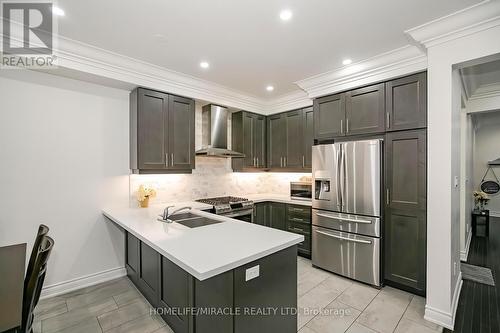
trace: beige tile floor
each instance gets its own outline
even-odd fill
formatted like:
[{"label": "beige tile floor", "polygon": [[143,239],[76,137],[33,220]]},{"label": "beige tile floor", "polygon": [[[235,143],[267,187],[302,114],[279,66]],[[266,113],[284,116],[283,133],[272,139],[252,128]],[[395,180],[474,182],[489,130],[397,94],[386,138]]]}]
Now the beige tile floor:
[{"label": "beige tile floor", "polygon": [[[341,277],[313,267],[310,260],[298,257],[298,329],[300,333],[333,333],[337,332],[360,333],[380,332],[415,333],[440,332],[441,328],[423,319],[425,299],[387,286],[380,290]],[[150,315],[150,306],[127,278],[123,278],[40,301],[36,309],[34,333],[100,333],[104,332],[115,333],[172,333],[172,331],[159,316]]]}]

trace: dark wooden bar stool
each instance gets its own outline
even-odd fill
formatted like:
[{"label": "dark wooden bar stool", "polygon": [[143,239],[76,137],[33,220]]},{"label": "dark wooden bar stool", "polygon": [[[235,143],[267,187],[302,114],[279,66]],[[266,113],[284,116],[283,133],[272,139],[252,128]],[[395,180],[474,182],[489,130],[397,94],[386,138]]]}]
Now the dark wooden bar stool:
[{"label": "dark wooden bar stool", "polygon": [[478,218],[484,218],[485,222],[485,236],[488,237],[489,235],[489,210],[481,210],[483,211],[477,210],[473,210],[472,215],[472,222],[471,220],[472,226],[472,235],[476,236],[477,226],[477,222]]},{"label": "dark wooden bar stool", "polygon": [[39,252],[40,245],[44,237],[48,234],[50,228],[43,224],[41,224],[38,229],[37,235],[33,246],[28,265],[26,272],[24,283],[24,289],[26,290],[27,285],[29,280],[31,277],[36,259]]},{"label": "dark wooden bar stool", "polygon": [[47,262],[54,245],[53,239],[45,235],[41,239],[31,273],[28,277],[27,283],[24,291],[22,321],[21,333],[32,333],[32,328],[34,313],[33,312],[39,300],[45,277],[47,268]]}]

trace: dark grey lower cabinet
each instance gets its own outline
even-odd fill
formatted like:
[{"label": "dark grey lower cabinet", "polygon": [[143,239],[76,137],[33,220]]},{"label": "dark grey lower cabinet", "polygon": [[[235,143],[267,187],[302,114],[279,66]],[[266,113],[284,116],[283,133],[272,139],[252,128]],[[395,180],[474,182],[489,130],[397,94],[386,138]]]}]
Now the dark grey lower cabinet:
[{"label": "dark grey lower cabinet", "polygon": [[256,225],[257,224],[265,226],[268,226],[268,213],[269,203],[265,202],[261,203],[258,203],[254,205],[254,214],[253,221]]},{"label": "dark grey lower cabinet", "polygon": [[136,284],[138,279],[139,265],[140,260],[139,257],[139,251],[140,241],[135,237],[131,234],[127,232],[125,238],[125,242],[126,252],[125,256],[126,268],[127,274],[131,280]]},{"label": "dark grey lower cabinet", "polygon": [[298,254],[310,258],[311,254],[311,207],[306,206],[271,202],[263,202],[255,204],[253,222],[256,224],[262,225],[299,234],[304,236],[304,241],[298,244]]},{"label": "dark grey lower cabinet", "polygon": [[137,283],[137,287],[150,303],[152,306],[158,306],[159,287],[160,263],[161,256],[153,249],[144,243],[140,241],[139,252],[139,256],[140,260],[139,265],[139,269]]},{"label": "dark grey lower cabinet", "polygon": [[311,254],[311,208],[306,206],[294,205],[288,204],[286,216],[287,216],[287,231],[299,234],[304,236],[304,241],[298,245],[298,253],[303,256],[310,258]]},{"label": "dark grey lower cabinet", "polygon": [[272,202],[269,205],[269,226],[276,229],[282,230],[286,230],[286,204],[282,203]]},{"label": "dark grey lower cabinet", "polygon": [[[128,277],[169,325],[175,333],[243,333],[250,332],[269,333],[274,332],[295,333],[297,328],[297,262],[296,258],[297,246],[291,247],[205,280],[200,281],[126,231],[126,264]],[[257,266],[259,270],[259,276],[247,280],[246,270]]]},{"label": "dark grey lower cabinet", "polygon": [[160,276],[161,282],[159,300],[159,307],[165,310],[162,314],[165,320],[168,324],[176,333],[189,332],[193,325],[193,321],[190,316],[182,310],[193,306],[192,301],[194,293],[193,282],[193,278],[185,271],[166,258],[161,257],[161,269]]},{"label": "dark grey lower cabinet", "polygon": [[394,132],[386,134],[385,171],[385,196],[386,202],[384,235],[385,283],[417,294],[425,295],[426,277],[426,145],[426,130],[412,130],[410,131]]},{"label": "dark grey lower cabinet", "polygon": [[[297,332],[297,316],[295,311],[297,304],[297,271],[296,246],[294,246],[240,267],[234,270],[234,307],[241,310],[241,315],[234,317],[234,332],[243,333],[254,333]],[[246,281],[246,270],[257,265],[259,266],[260,274],[258,278]],[[251,313],[251,309],[272,312]],[[277,312],[273,313],[275,308]]]}]

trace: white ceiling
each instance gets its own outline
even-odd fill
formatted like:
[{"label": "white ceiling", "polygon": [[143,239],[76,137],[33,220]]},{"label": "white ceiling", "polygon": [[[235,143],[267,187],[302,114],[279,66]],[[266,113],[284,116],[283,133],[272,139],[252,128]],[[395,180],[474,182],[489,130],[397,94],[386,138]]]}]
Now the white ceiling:
[{"label": "white ceiling", "polygon": [[[394,0],[371,1],[353,0],[348,1],[330,0],[146,0],[139,1],[113,0],[59,0],[58,4],[67,14],[59,20],[59,34],[80,41],[124,55],[220,84],[262,98],[273,98],[298,89],[292,82],[340,67],[344,58],[350,58],[356,62],[408,44],[403,31],[479,2],[479,0]],[[294,17],[288,23],[279,20],[279,11],[286,8],[292,9]],[[203,59],[210,63],[209,70],[202,70],[198,65]],[[276,87],[272,93],[266,92],[265,87],[270,84]]]}]

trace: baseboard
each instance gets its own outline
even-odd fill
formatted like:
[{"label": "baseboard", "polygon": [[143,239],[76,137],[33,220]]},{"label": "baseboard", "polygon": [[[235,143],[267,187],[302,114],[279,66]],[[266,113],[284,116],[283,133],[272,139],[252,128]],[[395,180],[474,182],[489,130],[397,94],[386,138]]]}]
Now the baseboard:
[{"label": "baseboard", "polygon": [[427,305],[425,307],[425,312],[424,319],[430,321],[448,329],[453,330],[456,315],[456,311],[458,306],[459,298],[463,283],[462,278],[462,274],[460,271],[457,279],[457,283],[454,291],[453,298],[451,306],[451,313],[446,312],[432,307]]},{"label": "baseboard", "polygon": [[116,268],[85,276],[62,282],[51,285],[45,286],[42,290],[40,299],[43,299],[63,294],[86,287],[105,282],[125,276],[126,276],[126,271],[125,267]]},{"label": "baseboard", "polygon": [[472,237],[472,230],[469,230],[467,239],[465,249],[464,251],[460,251],[460,260],[466,262],[468,258],[469,251]]}]

